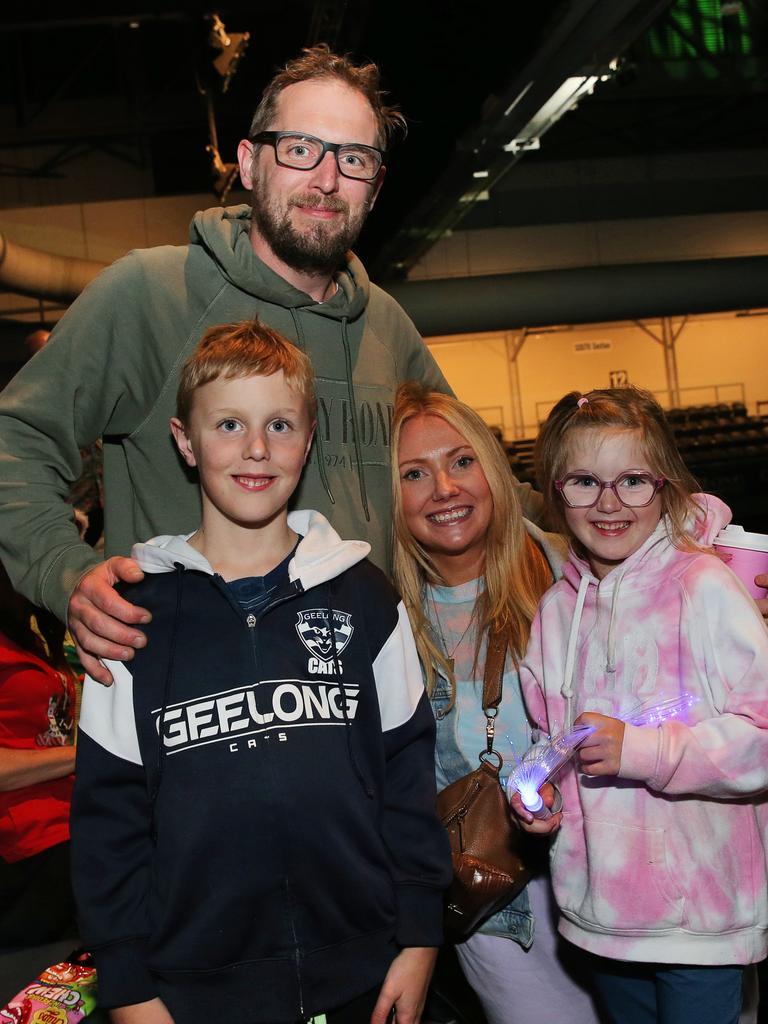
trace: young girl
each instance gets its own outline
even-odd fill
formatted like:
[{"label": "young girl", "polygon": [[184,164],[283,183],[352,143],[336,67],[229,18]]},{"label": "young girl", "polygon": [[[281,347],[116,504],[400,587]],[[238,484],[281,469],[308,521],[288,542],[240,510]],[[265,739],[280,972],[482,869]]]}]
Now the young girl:
[{"label": "young girl", "polygon": [[[743,966],[765,958],[768,917],[765,843],[768,807],[768,634],[755,606],[736,577],[707,547],[731,514],[717,498],[693,494],[696,485],[683,464],[660,407],[648,392],[627,388],[568,394],[554,407],[537,440],[537,473],[554,522],[568,534],[572,548],[563,578],[541,599],[520,677],[530,716],[551,734],[579,722],[596,727],[579,752],[576,770],[565,770],[560,781],[564,809],[546,821],[534,820],[515,797],[513,804],[528,831],[559,831],[552,850],[552,873],[562,935],[593,955],[595,979],[611,1020],[627,1024],[643,1022],[725,1024],[739,1020]],[[688,693],[694,700],[686,712],[655,727],[626,722],[639,708]]]}]

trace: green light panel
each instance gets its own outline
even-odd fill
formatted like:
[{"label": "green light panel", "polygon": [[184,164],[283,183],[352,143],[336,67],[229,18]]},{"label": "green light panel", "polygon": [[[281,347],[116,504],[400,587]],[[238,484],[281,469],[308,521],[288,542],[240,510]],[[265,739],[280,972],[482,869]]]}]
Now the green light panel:
[{"label": "green light panel", "polygon": [[[721,0],[676,0],[659,25],[652,26],[648,31],[646,39],[651,55],[657,59],[678,61],[701,59],[696,47],[713,57],[728,56],[747,56],[753,52],[753,48],[747,12],[743,4],[737,13],[722,15],[721,10]],[[680,32],[675,30],[675,25],[679,26]]]}]

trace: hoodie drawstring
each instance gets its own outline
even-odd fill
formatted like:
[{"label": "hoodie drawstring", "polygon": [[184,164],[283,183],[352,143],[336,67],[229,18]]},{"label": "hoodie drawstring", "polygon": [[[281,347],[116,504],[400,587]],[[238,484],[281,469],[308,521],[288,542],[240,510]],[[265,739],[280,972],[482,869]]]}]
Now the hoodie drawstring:
[{"label": "hoodie drawstring", "polygon": [[291,307],[289,311],[293,321],[298,346],[303,353],[306,354],[306,345],[303,331],[299,317],[295,309]]},{"label": "hoodie drawstring", "polygon": [[[327,476],[325,462],[324,443],[319,421],[315,431],[315,443],[317,447],[317,458],[319,473],[323,486],[331,504],[335,504],[335,499]],[[300,319],[297,312],[293,307],[289,309],[293,322],[298,346],[306,355],[306,347],[304,335]]]},{"label": "hoodie drawstring", "polygon": [[[564,730],[569,731],[573,728],[573,701],[574,697],[573,682],[578,634],[587,592],[593,578],[587,574],[583,574],[580,579],[576,602],[569,633],[563,683],[561,689],[561,694],[566,702]],[[616,673],[616,646],[615,629],[620,587],[627,569],[623,568],[616,577],[613,589],[607,638],[606,664],[605,669],[607,673]]]},{"label": "hoodie drawstring", "polygon": [[589,575],[582,575],[580,581],[576,604],[569,633],[563,683],[561,689],[561,693],[566,702],[565,720],[563,724],[564,731],[570,731],[573,726],[573,678],[575,665],[577,640],[582,613],[590,581]]},{"label": "hoodie drawstring", "polygon": [[162,780],[166,755],[163,733],[163,727],[173,674],[178,632],[181,620],[182,579],[185,568],[181,562],[174,562],[174,568],[176,575],[176,604],[170,640],[168,660],[164,682],[161,709],[158,721],[158,740],[157,773],[155,784],[151,795],[152,819],[152,836],[157,839],[156,807]]},{"label": "hoodie drawstring", "polygon": [[331,586],[329,581],[326,587],[328,626],[330,634],[333,662],[340,692],[342,713],[345,725],[346,740],[349,759],[354,772],[359,781],[364,792],[368,798],[373,799],[375,794],[372,788],[367,782],[359,766],[353,750],[351,738],[351,722],[348,715],[346,691],[342,679],[335,636],[335,631],[333,623],[333,616]]},{"label": "hoodie drawstring", "polygon": [[615,639],[615,621],[620,587],[623,580],[624,575],[627,570],[624,568],[617,576],[614,586],[611,607],[607,640],[607,649],[606,672],[615,674],[616,668]]},{"label": "hoodie drawstring", "polygon": [[352,374],[351,355],[347,330],[348,318],[342,316],[342,339],[344,350],[348,397],[350,405],[353,439],[358,470],[358,482],[361,501],[366,520],[370,523],[370,519],[365,478],[365,472],[362,457],[359,426],[355,398]]},{"label": "hoodie drawstring", "polygon": [[315,442],[317,446],[318,465],[320,477],[327,495],[331,504],[335,504],[335,499],[327,477],[325,462],[324,442],[322,437],[322,433],[319,422],[315,432]]}]

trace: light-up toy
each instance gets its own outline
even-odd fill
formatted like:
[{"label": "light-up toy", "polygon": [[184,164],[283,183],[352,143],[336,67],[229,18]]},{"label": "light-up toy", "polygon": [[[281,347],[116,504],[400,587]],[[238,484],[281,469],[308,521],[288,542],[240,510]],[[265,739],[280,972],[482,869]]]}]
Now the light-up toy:
[{"label": "light-up toy", "polygon": [[628,724],[639,727],[646,726],[659,726],[665,722],[683,717],[685,712],[698,701],[699,697],[688,692],[683,692],[680,696],[668,698],[653,704],[641,704],[630,714],[626,716],[619,716]]},{"label": "light-up toy", "polygon": [[551,817],[551,811],[545,805],[539,791],[542,785],[553,777],[567,762],[585,739],[595,731],[595,727],[590,725],[580,725],[566,733],[560,733],[546,742],[534,744],[524,755],[509,775],[506,785],[507,796],[511,799],[514,792],[518,792],[525,808],[532,813],[535,818],[544,819]]},{"label": "light-up toy", "polygon": [[[595,726],[581,725],[566,733],[560,733],[546,742],[534,744],[518,762],[507,779],[506,790],[509,800],[515,792],[519,793],[523,806],[536,818],[543,820],[551,817],[552,812],[546,807],[539,791],[545,782],[549,781],[571,758],[579,747],[595,730]],[[640,704],[628,716],[617,716],[626,723],[639,727],[656,727],[670,720],[683,718],[685,712],[700,699],[691,693],[684,692],[678,696],[669,698],[650,704]]]}]

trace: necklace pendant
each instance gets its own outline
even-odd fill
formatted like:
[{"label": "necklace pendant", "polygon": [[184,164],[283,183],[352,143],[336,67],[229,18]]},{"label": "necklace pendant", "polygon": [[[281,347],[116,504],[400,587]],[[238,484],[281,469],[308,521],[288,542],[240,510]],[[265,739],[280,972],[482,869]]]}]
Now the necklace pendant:
[{"label": "necklace pendant", "polygon": [[448,668],[451,678],[455,678],[455,659],[452,657],[446,657]]}]

